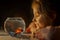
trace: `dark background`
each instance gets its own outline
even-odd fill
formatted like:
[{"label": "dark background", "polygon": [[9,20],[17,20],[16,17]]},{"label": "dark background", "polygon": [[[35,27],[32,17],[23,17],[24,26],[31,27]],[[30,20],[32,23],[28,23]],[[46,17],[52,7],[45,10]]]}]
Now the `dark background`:
[{"label": "dark background", "polygon": [[3,27],[4,22],[7,17],[20,17],[24,18],[25,22],[26,22],[26,26],[28,26],[28,23],[30,23],[32,18],[31,14],[32,15],[30,12],[31,8],[31,0],[19,0],[21,1],[13,0],[7,0],[3,1],[0,1],[0,30],[2,26]]},{"label": "dark background", "polygon": [[[20,16],[23,17],[26,23],[26,26],[28,26],[31,21],[33,14],[31,13],[31,3],[32,3],[32,0],[19,0],[18,2],[17,0],[2,0],[2,1],[0,1],[0,29],[3,28],[4,22],[7,17],[16,17],[17,16],[17,17],[20,17]],[[59,7],[59,1],[58,0],[49,0],[50,3],[50,8],[53,9],[57,12],[57,18],[56,18],[57,20],[56,19],[54,24],[58,25],[60,23],[58,20],[60,20],[60,14],[59,15],[60,7]],[[58,22],[57,22],[58,21]]]}]

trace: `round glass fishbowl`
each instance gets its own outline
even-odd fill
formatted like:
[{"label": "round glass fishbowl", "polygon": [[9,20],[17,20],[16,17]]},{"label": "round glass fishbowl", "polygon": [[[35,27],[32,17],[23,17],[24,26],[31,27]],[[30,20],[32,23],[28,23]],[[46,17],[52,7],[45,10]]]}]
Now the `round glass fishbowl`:
[{"label": "round glass fishbowl", "polygon": [[20,38],[21,36],[25,31],[25,26],[26,28],[25,21],[20,17],[9,17],[5,20],[4,24],[4,28],[5,32],[7,32],[10,36]]}]

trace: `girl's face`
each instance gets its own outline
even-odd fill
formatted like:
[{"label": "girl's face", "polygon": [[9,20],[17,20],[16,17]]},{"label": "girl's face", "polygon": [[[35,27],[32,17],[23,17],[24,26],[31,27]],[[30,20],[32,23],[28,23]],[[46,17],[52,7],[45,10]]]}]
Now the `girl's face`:
[{"label": "girl's face", "polygon": [[[42,27],[51,25],[56,16],[55,12],[53,11],[50,12],[52,13],[47,13],[52,15],[50,16],[46,14],[40,13],[42,12],[38,9],[40,9],[40,5],[38,3],[34,2],[33,2],[32,6],[34,18],[32,19],[35,19],[37,23],[38,24]],[[44,11],[43,9],[42,11]]]},{"label": "girl's face", "polygon": [[50,25],[52,21],[51,20],[51,19],[43,15],[40,15],[36,17],[36,21],[39,25],[41,27],[45,27],[46,25]]},{"label": "girl's face", "polygon": [[51,18],[47,15],[47,16],[43,14],[41,14],[37,16],[35,20],[36,20],[36,21],[39,25],[41,27],[51,26],[51,25],[54,20],[56,16],[54,13],[53,16],[54,18],[53,19]]},{"label": "girl's face", "polygon": [[44,25],[43,21],[39,20],[41,19],[41,15],[40,15],[36,17],[36,22],[39,27],[42,28],[44,27]]}]

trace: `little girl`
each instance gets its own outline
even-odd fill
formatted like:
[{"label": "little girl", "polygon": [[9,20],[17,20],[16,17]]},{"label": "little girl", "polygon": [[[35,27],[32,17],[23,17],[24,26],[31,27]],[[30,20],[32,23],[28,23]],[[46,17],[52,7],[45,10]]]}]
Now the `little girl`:
[{"label": "little girl", "polygon": [[27,29],[27,31],[30,31],[32,33],[31,38],[33,39],[34,36],[40,40],[48,40],[49,39],[48,36],[51,26],[52,23],[56,16],[54,12],[51,16],[53,16],[53,19],[49,16],[44,6],[44,5],[41,0],[33,0],[32,6],[33,14],[34,15],[33,19],[31,23]]}]

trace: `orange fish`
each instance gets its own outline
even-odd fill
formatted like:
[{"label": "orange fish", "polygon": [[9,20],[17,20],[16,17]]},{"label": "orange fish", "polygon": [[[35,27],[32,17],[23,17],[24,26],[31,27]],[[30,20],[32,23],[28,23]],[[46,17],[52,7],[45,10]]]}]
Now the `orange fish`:
[{"label": "orange fish", "polygon": [[16,29],[15,31],[17,34],[22,32],[22,29],[20,28]]}]

